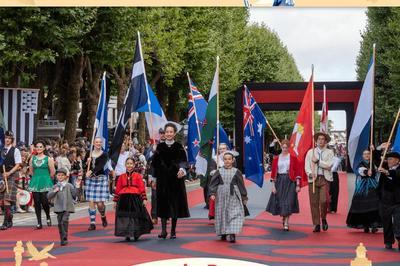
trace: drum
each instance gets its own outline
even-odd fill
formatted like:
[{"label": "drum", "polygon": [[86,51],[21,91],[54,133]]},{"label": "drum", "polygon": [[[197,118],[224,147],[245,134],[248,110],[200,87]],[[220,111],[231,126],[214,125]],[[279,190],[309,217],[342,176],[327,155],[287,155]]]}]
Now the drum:
[{"label": "drum", "polygon": [[4,180],[0,180],[0,193],[3,193],[6,189],[5,181]]},{"label": "drum", "polygon": [[32,197],[30,192],[26,190],[18,190],[19,204],[23,206],[29,204],[29,201],[30,203]]}]

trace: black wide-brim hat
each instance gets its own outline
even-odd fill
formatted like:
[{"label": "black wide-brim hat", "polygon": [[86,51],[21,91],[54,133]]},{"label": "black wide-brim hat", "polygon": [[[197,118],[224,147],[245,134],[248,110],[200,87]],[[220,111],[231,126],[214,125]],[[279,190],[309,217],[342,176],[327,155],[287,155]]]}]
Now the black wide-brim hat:
[{"label": "black wide-brim hat", "polygon": [[400,159],[400,153],[396,151],[393,151],[389,152],[386,156],[386,158],[395,158]]},{"label": "black wide-brim hat", "polygon": [[331,141],[331,137],[327,134],[322,132],[319,132],[317,133],[314,134],[314,139],[316,142],[319,136],[324,136],[327,143],[329,143]]}]

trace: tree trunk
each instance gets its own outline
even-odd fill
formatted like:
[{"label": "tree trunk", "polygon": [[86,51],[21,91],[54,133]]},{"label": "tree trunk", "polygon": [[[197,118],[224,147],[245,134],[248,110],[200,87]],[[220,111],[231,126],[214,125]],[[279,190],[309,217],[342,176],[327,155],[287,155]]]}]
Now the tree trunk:
[{"label": "tree trunk", "polygon": [[50,65],[51,71],[47,81],[48,87],[47,96],[43,98],[42,106],[41,111],[39,114],[39,118],[42,119],[46,113],[49,115],[54,115],[54,110],[52,110],[52,104],[54,99],[54,95],[57,87],[62,77],[62,75],[64,71],[64,60],[60,59],[57,59],[55,65]]},{"label": "tree trunk", "polygon": [[145,113],[139,113],[139,122],[138,137],[139,143],[146,143],[146,124]]},{"label": "tree trunk", "polygon": [[86,127],[84,131],[84,136],[91,137],[93,133],[94,127],[94,123],[98,104],[100,92],[101,68],[96,65],[91,64],[89,56],[86,61],[87,64],[86,66],[87,72],[87,96],[86,94],[87,114],[86,113],[87,120]]},{"label": "tree trunk", "polygon": [[69,79],[68,88],[68,103],[66,115],[65,120],[66,121],[65,128],[65,132],[64,139],[71,143],[75,140],[76,135],[77,123],[77,115],[79,110],[80,90],[83,86],[83,82],[82,75],[84,68],[85,59],[83,54],[74,55],[72,68],[70,74],[71,74]]},{"label": "tree trunk", "polygon": [[128,89],[129,79],[124,66],[119,67],[118,70],[111,66],[109,68],[110,73],[112,74],[115,79],[117,83],[117,105],[118,117],[123,106],[127,90]]},{"label": "tree trunk", "polygon": [[168,91],[168,99],[167,118],[170,120],[174,121],[178,121],[179,119],[178,113],[177,110],[177,103],[179,96],[179,94],[177,90],[173,88],[169,88]]}]

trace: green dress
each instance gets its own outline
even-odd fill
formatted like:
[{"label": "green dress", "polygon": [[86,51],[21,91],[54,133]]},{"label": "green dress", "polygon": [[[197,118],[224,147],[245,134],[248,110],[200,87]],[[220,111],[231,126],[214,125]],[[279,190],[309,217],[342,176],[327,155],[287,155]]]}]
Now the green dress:
[{"label": "green dress", "polygon": [[50,175],[49,167],[48,162],[48,156],[46,156],[42,159],[37,158],[37,156],[33,156],[32,162],[33,170],[33,175],[29,184],[29,191],[34,192],[47,192],[51,190],[53,186],[54,185]]}]

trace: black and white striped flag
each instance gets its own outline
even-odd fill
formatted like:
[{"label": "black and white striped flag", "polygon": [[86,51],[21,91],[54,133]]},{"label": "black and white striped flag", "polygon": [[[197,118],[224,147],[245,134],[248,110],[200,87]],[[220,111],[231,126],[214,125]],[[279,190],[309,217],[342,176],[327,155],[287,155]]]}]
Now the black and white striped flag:
[{"label": "black and white striped flag", "polygon": [[31,144],[35,138],[37,126],[35,122],[37,113],[38,104],[39,90],[35,89],[4,88],[0,88],[0,108],[3,113],[5,126],[6,130],[10,130],[13,132],[17,142],[22,141],[27,145]]}]

